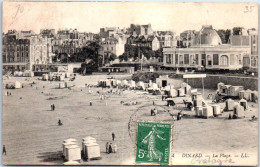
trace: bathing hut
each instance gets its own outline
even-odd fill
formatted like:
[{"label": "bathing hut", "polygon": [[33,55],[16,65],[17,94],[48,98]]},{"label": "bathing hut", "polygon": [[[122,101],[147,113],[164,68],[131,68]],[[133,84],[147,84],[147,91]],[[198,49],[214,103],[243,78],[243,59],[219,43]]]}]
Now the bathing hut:
[{"label": "bathing hut", "polygon": [[240,105],[236,105],[234,108],[234,115],[235,115],[239,118],[244,117],[244,107]]},{"label": "bathing hut", "polygon": [[217,91],[220,92],[221,92],[221,89],[223,85],[224,87],[224,83],[221,82],[217,84]]},{"label": "bathing hut", "polygon": [[65,147],[66,149],[66,154],[65,159],[68,161],[77,161],[81,160],[81,154],[80,147],[76,145],[70,145]]},{"label": "bathing hut", "polygon": [[229,91],[230,93],[230,87],[231,89],[232,85],[223,85],[222,87],[221,85],[220,92],[218,92],[222,95],[228,95]]},{"label": "bathing hut", "polygon": [[184,93],[187,94],[191,94],[191,86],[187,84],[184,88]]},{"label": "bathing hut", "polygon": [[245,89],[244,88],[243,86],[231,86],[228,93],[229,96],[238,97],[239,96],[239,92]]},{"label": "bathing hut", "polygon": [[180,97],[185,96],[185,93],[184,88],[179,88],[177,91],[177,96]]},{"label": "bathing hut", "polygon": [[248,107],[247,100],[243,99],[242,98],[239,102],[239,105],[243,107],[244,107],[245,111]]},{"label": "bathing hut", "polygon": [[251,101],[253,102],[257,102],[258,98],[258,92],[256,91],[252,91],[251,94]]},{"label": "bathing hut", "polygon": [[65,82],[60,82],[59,85],[60,90],[61,89],[65,88]]},{"label": "bathing hut", "polygon": [[242,99],[244,98],[245,90],[241,90],[239,93],[239,98]]},{"label": "bathing hut", "polygon": [[96,143],[94,142],[92,143],[88,143],[84,144],[85,149],[84,147],[85,152],[83,153],[84,157],[82,158],[89,160],[93,159],[97,159],[101,158],[100,150],[100,146]]},{"label": "bathing hut", "polygon": [[140,81],[139,81],[136,86],[137,88],[141,90],[145,90],[145,86],[144,82]]},{"label": "bathing hut", "polygon": [[72,141],[67,141],[69,142],[62,143],[63,153],[63,155],[66,159],[67,154],[66,149],[67,146],[76,145],[77,145],[77,143]]},{"label": "bathing hut", "polygon": [[251,101],[251,95],[252,91],[249,89],[247,89],[244,93],[244,97],[242,97],[248,101]]},{"label": "bathing hut", "polygon": [[230,99],[227,99],[225,102],[225,110],[228,111],[233,111],[234,107],[234,100]]},{"label": "bathing hut", "polygon": [[181,88],[185,88],[188,84],[184,82],[181,84]]},{"label": "bathing hut", "polygon": [[213,117],[213,111],[211,106],[206,105],[205,107],[202,107],[203,113],[202,111],[202,116],[205,118]]},{"label": "bathing hut", "polygon": [[203,112],[203,110],[202,106],[196,106],[195,109],[195,116],[197,117],[201,117]]},{"label": "bathing hut", "polygon": [[214,104],[213,106],[212,104],[213,114],[215,116],[217,116],[221,114],[221,110],[219,105],[218,104]]},{"label": "bathing hut", "polygon": [[22,85],[19,81],[15,81],[14,86],[15,84],[15,89],[19,89],[23,86]]},{"label": "bathing hut", "polygon": [[136,84],[135,81],[131,80],[128,82],[128,83],[130,87],[131,88],[135,88]]}]

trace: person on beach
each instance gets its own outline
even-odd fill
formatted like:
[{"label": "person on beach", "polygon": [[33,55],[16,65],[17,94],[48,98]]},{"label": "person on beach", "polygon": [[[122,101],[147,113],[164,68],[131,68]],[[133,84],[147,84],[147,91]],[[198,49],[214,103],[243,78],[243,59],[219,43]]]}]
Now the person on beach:
[{"label": "person on beach", "polygon": [[115,138],[115,135],[113,131],[112,133],[112,138],[113,142]]},{"label": "person on beach", "polygon": [[3,147],[2,156],[3,154],[7,155],[6,149],[4,144]]}]

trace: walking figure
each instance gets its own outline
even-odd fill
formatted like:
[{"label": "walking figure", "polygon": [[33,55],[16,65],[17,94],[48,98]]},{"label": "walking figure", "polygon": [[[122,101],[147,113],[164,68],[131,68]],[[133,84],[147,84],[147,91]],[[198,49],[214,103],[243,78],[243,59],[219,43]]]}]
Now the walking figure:
[{"label": "walking figure", "polygon": [[163,153],[159,151],[156,147],[156,138],[160,139],[161,140],[167,140],[159,135],[165,133],[161,131],[156,129],[156,125],[155,124],[152,128],[152,129],[149,133],[142,141],[145,145],[146,144],[148,143],[148,153],[147,158],[149,158],[148,162],[149,161],[153,161],[153,159],[159,159],[157,160],[161,161]]},{"label": "walking figure", "polygon": [[51,111],[53,111],[53,105],[51,105]]},{"label": "walking figure", "polygon": [[113,131],[112,133],[112,138],[113,142],[115,138],[115,135]]},{"label": "walking figure", "polygon": [[55,109],[55,105],[53,103],[53,112]]},{"label": "walking figure", "polygon": [[4,154],[7,155],[6,149],[4,144],[3,146],[3,150],[2,155]]}]

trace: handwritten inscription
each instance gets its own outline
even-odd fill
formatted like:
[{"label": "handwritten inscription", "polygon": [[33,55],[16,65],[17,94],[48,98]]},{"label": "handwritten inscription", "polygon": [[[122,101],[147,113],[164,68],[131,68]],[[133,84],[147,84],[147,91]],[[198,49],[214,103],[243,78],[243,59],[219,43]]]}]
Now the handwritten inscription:
[{"label": "handwritten inscription", "polygon": [[248,13],[252,12],[252,10],[254,6],[245,6],[245,8],[244,13]]},{"label": "handwritten inscription", "polygon": [[184,153],[180,156],[183,158],[185,158],[189,160],[192,165],[222,165],[227,164],[234,165],[235,163],[235,158],[237,161],[237,158],[243,159],[248,158],[250,157],[248,153],[242,153],[234,155],[222,153],[207,154],[199,153]]}]

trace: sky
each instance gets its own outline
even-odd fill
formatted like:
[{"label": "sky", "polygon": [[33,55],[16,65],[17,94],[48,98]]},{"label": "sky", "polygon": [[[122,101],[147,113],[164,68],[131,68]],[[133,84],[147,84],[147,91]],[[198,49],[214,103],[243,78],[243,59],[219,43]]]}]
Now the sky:
[{"label": "sky", "polygon": [[174,31],[178,34],[186,30],[200,30],[203,25],[212,25],[214,29],[231,29],[237,26],[241,26],[247,29],[250,28],[254,28],[258,29],[258,7],[257,3],[226,3],[220,2],[216,3],[208,2],[204,3],[200,2],[3,2],[3,22],[2,27],[4,33],[11,29],[22,30],[32,30],[39,34],[40,29],[48,29],[52,28],[57,30],[65,28],[72,29],[76,28],[81,32],[89,32],[98,33],[101,27],[128,27],[132,24],[151,24],[153,30],[161,31],[166,30]]}]

